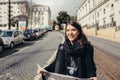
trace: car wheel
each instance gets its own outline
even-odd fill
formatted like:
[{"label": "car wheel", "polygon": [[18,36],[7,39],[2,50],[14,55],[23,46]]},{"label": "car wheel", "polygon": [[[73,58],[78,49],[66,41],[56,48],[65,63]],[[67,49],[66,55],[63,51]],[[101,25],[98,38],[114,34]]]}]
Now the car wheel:
[{"label": "car wheel", "polygon": [[33,38],[32,36],[30,39],[31,41],[35,39]]},{"label": "car wheel", "polygon": [[14,43],[12,42],[11,41],[10,48],[13,48],[14,47]]},{"label": "car wheel", "polygon": [[21,43],[24,44],[24,38]]},{"label": "car wheel", "polygon": [[0,46],[0,52],[4,51],[3,50],[3,46]]}]

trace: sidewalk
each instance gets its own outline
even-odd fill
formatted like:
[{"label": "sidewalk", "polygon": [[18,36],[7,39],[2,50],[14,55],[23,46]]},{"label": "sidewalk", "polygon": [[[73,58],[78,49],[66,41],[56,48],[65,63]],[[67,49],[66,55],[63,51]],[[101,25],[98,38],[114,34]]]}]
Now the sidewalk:
[{"label": "sidewalk", "polygon": [[[105,37],[105,36],[101,36],[101,35],[89,35],[89,36],[98,37],[98,38],[102,38],[107,40],[114,41],[114,42],[117,42],[120,43],[120,39],[119,38]],[[87,34],[88,35],[88,34]]]}]

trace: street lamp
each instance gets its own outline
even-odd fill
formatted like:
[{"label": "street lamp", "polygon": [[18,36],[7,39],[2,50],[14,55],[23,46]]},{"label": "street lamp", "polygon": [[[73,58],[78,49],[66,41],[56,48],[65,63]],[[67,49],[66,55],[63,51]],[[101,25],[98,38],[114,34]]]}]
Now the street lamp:
[{"label": "street lamp", "polygon": [[10,31],[11,27],[11,4],[10,0],[9,1],[8,3],[9,7],[8,5],[9,10],[8,11],[8,21],[9,19],[8,24],[8,28]]},{"label": "street lamp", "polygon": [[31,0],[30,7],[30,24],[32,30],[32,0]]}]

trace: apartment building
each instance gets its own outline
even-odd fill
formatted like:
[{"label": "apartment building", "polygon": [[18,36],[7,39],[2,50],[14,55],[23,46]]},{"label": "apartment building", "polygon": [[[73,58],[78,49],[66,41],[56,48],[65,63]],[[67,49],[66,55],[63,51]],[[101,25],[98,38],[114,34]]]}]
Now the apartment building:
[{"label": "apartment building", "polygon": [[[28,1],[26,0],[10,0],[11,13],[11,20],[13,17],[22,16],[20,15],[28,16],[28,11],[29,13],[28,9],[29,11],[28,6]],[[9,8],[9,1],[8,3],[9,0],[0,0],[0,29],[4,30],[5,29],[9,29],[8,25],[9,23],[9,15],[8,17],[9,11],[8,12]],[[13,29],[18,29],[18,28],[17,24],[16,26],[12,26],[11,24],[10,28]]]},{"label": "apartment building", "polygon": [[[37,28],[45,26],[50,24],[51,16],[51,11],[49,7],[44,5],[36,5],[31,3],[26,0],[10,0],[11,13],[11,21],[12,23],[14,17],[14,20],[17,20],[16,24],[13,26],[11,23],[10,29],[16,29],[23,30],[27,28]],[[0,29],[4,30],[5,29],[9,29],[9,14],[8,16],[9,12],[9,2],[8,2],[9,0],[0,0]]]},{"label": "apartment building", "polygon": [[112,35],[114,34],[118,31],[120,31],[120,21],[119,23],[120,15],[120,0],[86,0],[78,7],[77,12],[77,20],[82,26],[83,27],[87,29],[85,31],[95,32],[92,34],[97,34],[98,32],[98,35],[100,31],[105,32],[108,30],[111,36],[112,33]]},{"label": "apartment building", "polygon": [[51,15],[51,11],[49,7],[44,5],[34,5],[32,8],[32,27],[35,28],[40,28],[45,26],[50,25]]}]

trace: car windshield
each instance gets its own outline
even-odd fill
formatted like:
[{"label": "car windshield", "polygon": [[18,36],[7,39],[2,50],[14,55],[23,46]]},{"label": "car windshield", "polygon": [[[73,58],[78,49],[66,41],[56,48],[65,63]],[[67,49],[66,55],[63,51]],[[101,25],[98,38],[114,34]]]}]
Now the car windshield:
[{"label": "car windshield", "polygon": [[12,37],[12,35],[13,31],[3,31],[1,34],[2,37]]},{"label": "car windshield", "polygon": [[31,31],[33,30],[25,30],[24,34],[25,33],[28,34],[33,32]]},{"label": "car windshield", "polygon": [[1,36],[2,32],[0,29],[0,34]]},{"label": "car windshield", "polygon": [[38,30],[34,30],[34,32],[40,32]]}]

